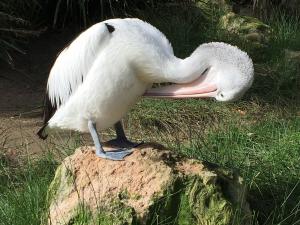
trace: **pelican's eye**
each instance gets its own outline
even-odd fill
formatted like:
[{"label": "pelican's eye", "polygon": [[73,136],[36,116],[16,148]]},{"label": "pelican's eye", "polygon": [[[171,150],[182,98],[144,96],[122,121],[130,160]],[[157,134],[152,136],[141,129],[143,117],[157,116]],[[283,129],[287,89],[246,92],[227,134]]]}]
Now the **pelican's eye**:
[{"label": "pelican's eye", "polygon": [[221,93],[220,96],[223,97],[225,96]]}]

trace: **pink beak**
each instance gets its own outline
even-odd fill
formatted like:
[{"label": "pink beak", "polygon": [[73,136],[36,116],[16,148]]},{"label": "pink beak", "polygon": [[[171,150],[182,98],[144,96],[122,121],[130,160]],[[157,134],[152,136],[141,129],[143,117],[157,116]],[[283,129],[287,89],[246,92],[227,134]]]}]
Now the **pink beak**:
[{"label": "pink beak", "polygon": [[151,97],[166,98],[200,98],[215,97],[217,92],[217,86],[214,84],[210,82],[205,81],[205,76],[201,76],[201,77],[194,81],[190,83],[184,84],[175,84],[162,87],[148,89],[144,95],[145,96]]}]

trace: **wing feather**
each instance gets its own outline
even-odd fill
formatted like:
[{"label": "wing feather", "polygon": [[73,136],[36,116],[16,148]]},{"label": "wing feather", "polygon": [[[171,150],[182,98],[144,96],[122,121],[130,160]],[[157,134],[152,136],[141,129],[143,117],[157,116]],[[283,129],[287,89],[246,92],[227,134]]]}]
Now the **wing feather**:
[{"label": "wing feather", "polygon": [[73,42],[60,53],[51,70],[48,80],[47,86],[44,116],[44,123],[47,123],[55,112],[55,110],[65,103],[84,81],[98,54],[106,45],[111,34],[108,29],[106,24],[102,23],[98,23],[79,35]]}]

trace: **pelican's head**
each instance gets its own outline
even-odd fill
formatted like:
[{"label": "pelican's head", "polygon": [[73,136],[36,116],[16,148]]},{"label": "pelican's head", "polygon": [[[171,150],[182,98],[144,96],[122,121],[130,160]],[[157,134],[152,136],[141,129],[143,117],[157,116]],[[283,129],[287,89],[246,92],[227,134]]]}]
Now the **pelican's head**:
[{"label": "pelican's head", "polygon": [[[248,56],[245,58],[245,62],[238,65],[233,65],[225,63],[221,63],[213,68],[210,69],[213,71],[208,71],[206,76],[204,75],[203,82],[198,85],[203,85],[206,83],[213,85],[211,86],[216,86],[215,96],[212,96],[218,101],[234,101],[240,99],[244,94],[248,90],[252,84],[254,71],[253,70],[253,66],[252,62]],[[244,66],[248,66],[246,70]]]},{"label": "pelican's head", "polygon": [[147,91],[145,95],[148,96],[174,98],[201,98],[210,97],[214,98],[218,101],[233,101],[242,97],[245,92],[249,89],[253,81],[254,72],[252,60],[250,58],[247,54],[236,47],[228,44],[216,42],[200,45],[190,57],[198,58],[206,62],[205,65],[207,65],[197,79],[190,83],[184,84],[175,84],[157,88],[153,88]]}]

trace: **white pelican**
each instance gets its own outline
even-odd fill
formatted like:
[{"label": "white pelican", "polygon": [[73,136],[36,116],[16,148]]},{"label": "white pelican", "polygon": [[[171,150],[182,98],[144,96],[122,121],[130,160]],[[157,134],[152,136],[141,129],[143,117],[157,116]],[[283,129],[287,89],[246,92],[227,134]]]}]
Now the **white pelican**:
[{"label": "white pelican", "polygon": [[[125,19],[112,19],[94,25],[82,33],[67,47],[60,53],[52,68],[48,79],[46,95],[46,103],[44,115],[44,125],[37,134],[43,139],[47,137],[45,127],[76,130],[82,132],[90,132],[96,148],[96,155],[102,158],[114,160],[121,160],[132,152],[126,148],[115,151],[104,151],[101,145],[96,128],[102,130],[115,125],[117,136],[116,142],[129,146],[133,144],[127,140],[120,122],[126,113],[138,100],[142,95],[175,98],[198,97],[212,97],[219,101],[230,101],[241,97],[251,85],[253,80],[253,63],[246,53],[231,45],[216,42],[200,45],[189,57],[182,59],[176,57],[168,40],[160,31],[151,25],[138,19]],[[176,84],[149,90],[153,83],[162,82],[171,82]]]}]

